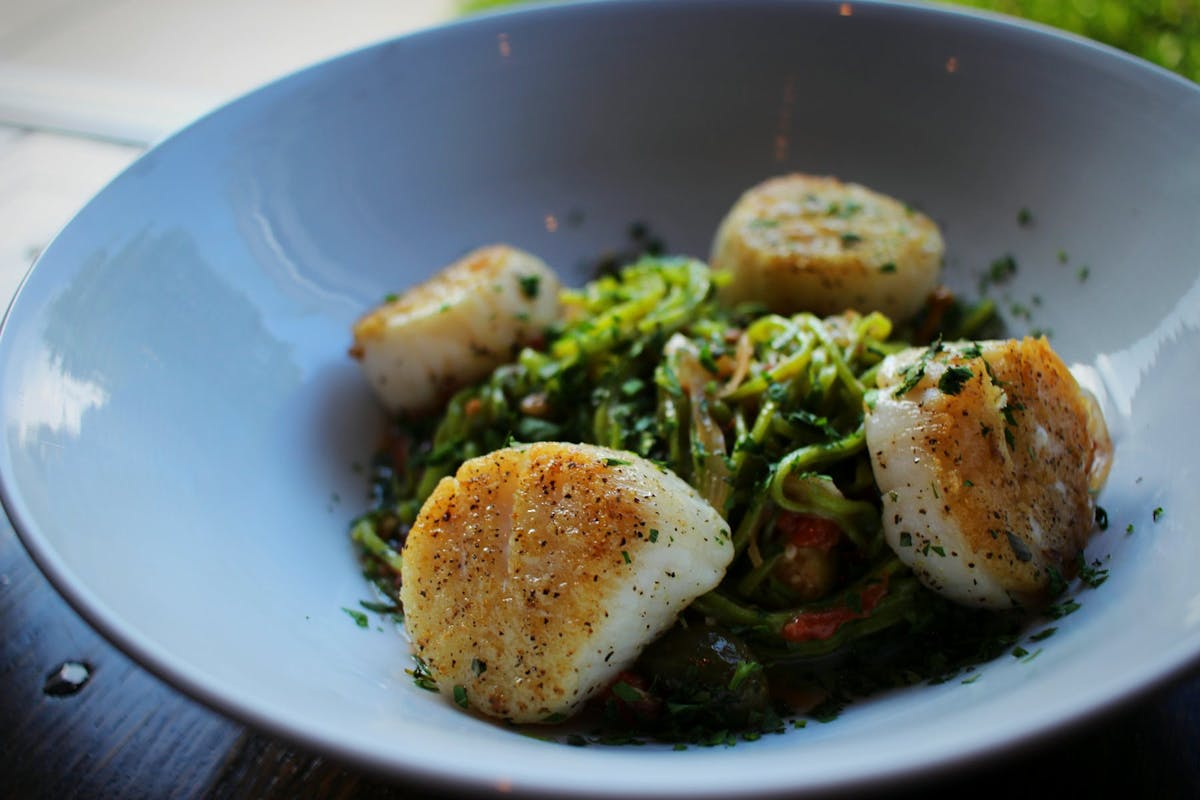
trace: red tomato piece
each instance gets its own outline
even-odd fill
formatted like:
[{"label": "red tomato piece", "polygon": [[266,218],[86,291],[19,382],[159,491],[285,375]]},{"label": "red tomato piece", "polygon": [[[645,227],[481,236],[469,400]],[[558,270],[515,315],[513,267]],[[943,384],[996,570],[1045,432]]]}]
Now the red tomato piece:
[{"label": "red tomato piece", "polygon": [[876,607],[887,591],[887,582],[885,580],[867,586],[860,594],[861,611],[857,612],[844,605],[830,608],[805,612],[794,617],[791,621],[784,625],[781,633],[786,640],[797,642],[827,639],[834,635],[841,626],[848,622],[868,616]]},{"label": "red tomato piece", "polygon": [[812,515],[785,511],[776,518],[776,527],[794,546],[829,550],[838,544],[842,535],[840,527],[832,520]]},{"label": "red tomato piece", "polygon": [[785,639],[796,642],[814,640],[824,640],[832,637],[842,625],[856,618],[856,614],[847,607],[843,606],[824,610],[806,612],[797,616],[783,627],[782,634]]}]

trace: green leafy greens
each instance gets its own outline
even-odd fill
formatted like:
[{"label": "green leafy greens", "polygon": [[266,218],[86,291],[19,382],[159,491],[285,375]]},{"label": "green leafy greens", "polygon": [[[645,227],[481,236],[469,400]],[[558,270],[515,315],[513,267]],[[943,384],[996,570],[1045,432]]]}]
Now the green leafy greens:
[{"label": "green leafy greens", "polygon": [[[746,644],[747,655],[710,690],[658,705],[653,725],[640,715],[635,726],[677,741],[712,743],[730,738],[696,698],[722,698],[766,684],[812,692],[825,700],[811,713],[824,719],[851,698],[885,687],[945,678],[1012,648],[1021,620],[1015,615],[963,609],[925,589],[883,541],[880,499],[865,444],[864,415],[882,359],[909,346],[893,337],[893,323],[878,313],[821,318],[805,313],[782,317],[753,306],[722,308],[714,300],[720,277],[699,261],[685,258],[648,257],[561,296],[567,313],[540,349],[526,348],[480,383],[457,393],[439,418],[396,421],[393,437],[372,465],[375,507],[354,523],[351,536],[363,552],[367,573],[390,598],[396,594],[404,536],[437,483],[466,460],[516,442],[581,441],[635,453],[673,471],[697,489],[729,521],[735,557],[720,587],[698,599],[678,623],[717,629]],[[617,682],[609,699],[627,720],[630,706],[647,706],[647,692]],[[745,713],[733,727],[754,733],[782,730],[779,713]],[[938,381],[939,390],[955,395],[974,375],[966,366],[948,366]],[[903,384],[916,386],[931,360],[945,351],[938,336]],[[835,532],[823,549],[796,539],[814,526]],[[465,705],[466,692],[457,687],[454,700]]]}]

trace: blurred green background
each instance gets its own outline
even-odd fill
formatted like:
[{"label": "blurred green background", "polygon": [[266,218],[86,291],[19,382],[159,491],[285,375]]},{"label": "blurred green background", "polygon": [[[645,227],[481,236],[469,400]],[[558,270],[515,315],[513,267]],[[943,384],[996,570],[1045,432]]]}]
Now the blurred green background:
[{"label": "blurred green background", "polygon": [[[967,6],[995,11],[1039,22],[1077,33],[1122,49],[1200,82],[1200,0],[948,0],[948,4]],[[530,0],[460,0],[460,10],[464,13],[473,13]]]}]

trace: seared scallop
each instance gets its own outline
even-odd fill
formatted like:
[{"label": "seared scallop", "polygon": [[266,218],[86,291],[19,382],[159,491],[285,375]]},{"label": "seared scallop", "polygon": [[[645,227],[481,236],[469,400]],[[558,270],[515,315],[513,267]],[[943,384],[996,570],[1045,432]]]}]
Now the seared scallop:
[{"label": "seared scallop", "polygon": [[486,376],[496,367],[510,360],[522,346],[538,340],[558,316],[560,283],[554,272],[543,261],[526,252],[504,245],[495,245],[476,250],[429,279],[362,317],[353,327],[354,343],[350,353],[358,360],[377,395],[389,410],[415,416],[432,411],[456,389]]},{"label": "seared scallop", "polygon": [[730,272],[733,280],[722,288],[721,298],[727,305],[752,300],[766,305],[773,312],[789,314],[805,310],[826,317],[852,308],[861,312],[878,311],[898,321],[917,313],[937,281],[944,252],[942,236],[931,219],[893,198],[852,183],[844,183],[832,177],[792,174],[767,180],[743,194],[720,225],[713,244],[712,267]]},{"label": "seared scallop", "polygon": [[928,587],[960,603],[987,608],[1033,607],[1045,601],[1064,578],[1074,575],[1076,559],[1096,527],[1094,498],[1106,479],[1112,453],[1111,440],[1094,398],[1081,388],[1044,338],[912,348],[885,360],[878,377],[878,391],[869,403],[864,428],[876,481],[882,493],[884,530],[889,545]]},{"label": "seared scallop", "polygon": [[444,478],[424,505],[403,548],[401,598],[410,642],[441,691],[484,713],[518,722],[557,721],[573,713],[633,662],[643,647],[662,634],[693,599],[717,586],[734,554],[727,525],[716,511],[679,477],[633,454],[589,445],[546,442],[503,449],[465,462],[453,477]]}]

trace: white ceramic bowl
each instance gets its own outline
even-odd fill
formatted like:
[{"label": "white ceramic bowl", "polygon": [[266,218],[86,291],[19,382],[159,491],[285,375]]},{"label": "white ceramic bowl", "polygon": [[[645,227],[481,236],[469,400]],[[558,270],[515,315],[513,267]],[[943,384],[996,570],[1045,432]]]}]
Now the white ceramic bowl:
[{"label": "white ceramic bowl", "polygon": [[[1199,514],[1200,202],[1200,89],[1102,46],[1000,19],[898,4],[665,1],[554,6],[471,20],[352,53],[263,88],[202,120],[147,154],[89,204],[46,251],[20,291],[0,336],[1,471],[4,506],[39,565],[89,622],[159,676],[234,717],[369,768],[466,788],[605,795],[737,796],[893,781],[992,752],[1083,717],[1184,669],[1200,652]],[[793,169],[838,175],[908,199],[940,221],[949,243],[948,281],[971,294],[991,259],[1012,252],[1021,269],[996,295],[1031,308],[1033,320],[1009,314],[1013,329],[1052,328],[1055,347],[1095,378],[1117,443],[1116,465],[1101,500],[1112,523],[1088,554],[1110,559],[1111,576],[1028,664],[1009,657],[986,666],[977,682],[915,688],[855,705],[837,721],[726,749],[572,748],[546,743],[476,719],[411,684],[406,644],[394,629],[359,629],[342,610],[368,595],[345,530],[366,501],[362,472],[382,418],[347,351],[350,324],[362,310],[474,246],[502,239],[540,254],[578,281],[580,262],[622,242],[632,220],[647,220],[675,251],[705,256],[717,221],[741,190],[769,175]],[[1018,226],[1019,208],[1033,212],[1032,225]]]}]

